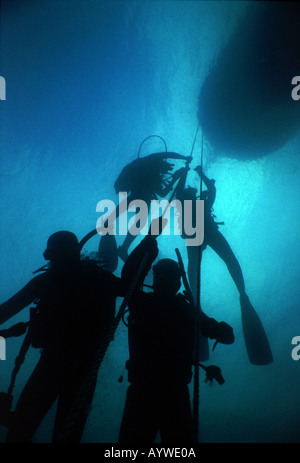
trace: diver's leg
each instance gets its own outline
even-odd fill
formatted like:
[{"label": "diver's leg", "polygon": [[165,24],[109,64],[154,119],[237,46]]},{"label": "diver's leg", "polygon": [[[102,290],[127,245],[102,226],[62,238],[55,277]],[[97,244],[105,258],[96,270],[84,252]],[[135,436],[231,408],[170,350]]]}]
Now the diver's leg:
[{"label": "diver's leg", "polygon": [[233,252],[229,244],[223,235],[218,230],[214,230],[206,234],[205,241],[219,256],[225,263],[234,282],[241,296],[245,294],[245,285],[243,276],[241,268],[238,261]]},{"label": "diver's leg", "polygon": [[162,387],[162,392],[160,398],[161,403],[160,406],[160,421],[159,426],[162,442],[176,442],[189,443],[195,441],[195,437],[193,434],[193,421],[188,386],[184,384],[176,385],[170,384],[167,386]]},{"label": "diver's leg", "polygon": [[43,418],[54,402],[58,394],[58,380],[56,373],[55,364],[49,364],[48,360],[42,355],[40,360],[25,386],[17,403],[16,409],[13,413],[13,419],[11,425],[8,430],[6,441],[8,443],[27,443],[31,442],[35,433]]},{"label": "diver's leg", "polygon": [[158,425],[155,414],[155,405],[152,400],[153,390],[149,387],[130,385],[127,392],[126,401],[121,424],[118,443],[133,442],[150,443],[154,442],[158,429]]},{"label": "diver's leg", "polygon": [[[92,381],[88,388],[85,391],[85,396],[83,402],[78,402],[79,395],[83,382],[86,377],[87,371],[72,371],[72,369],[65,368],[63,375],[62,386],[59,394],[57,410],[55,422],[52,439],[53,443],[61,442],[78,443],[80,442],[89,413],[97,381],[97,375]],[[74,410],[75,416],[74,421],[70,427],[69,419]],[[76,407],[76,414],[75,411],[75,405]]]}]

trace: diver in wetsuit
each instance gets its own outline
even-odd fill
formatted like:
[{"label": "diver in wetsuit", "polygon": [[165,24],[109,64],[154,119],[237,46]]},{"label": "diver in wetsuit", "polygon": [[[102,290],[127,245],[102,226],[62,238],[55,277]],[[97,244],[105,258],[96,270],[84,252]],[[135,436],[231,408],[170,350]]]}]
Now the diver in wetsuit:
[{"label": "diver in wetsuit", "polygon": [[[38,312],[30,327],[32,346],[42,348],[41,357],[23,390],[13,413],[13,418],[7,434],[7,442],[31,442],[33,437],[43,418],[58,397],[58,403],[52,441],[56,442],[59,438],[65,421],[69,413],[80,386],[86,375],[99,346],[105,337],[114,319],[116,296],[125,294],[126,289],[121,279],[102,269],[95,262],[80,260],[80,247],[76,236],[72,232],[61,231],[50,236],[43,256],[51,263],[50,269],[32,279],[26,286],[6,302],[0,305],[0,324],[5,322],[37,299]],[[68,442],[79,442],[87,416],[86,410],[81,409],[80,425],[70,436]],[[91,397],[86,398],[91,401],[96,384],[96,377],[90,391]]]},{"label": "diver in wetsuit", "polygon": [[215,200],[216,194],[215,179],[209,179],[203,172],[199,165],[195,170],[202,179],[207,189],[203,194],[202,198],[204,201],[204,235],[203,250],[208,245],[214,250],[225,263],[232,278],[239,292],[241,300],[247,298],[245,291],[245,284],[243,274],[239,263],[228,242],[219,230],[218,223],[215,222],[212,212],[213,205]]},{"label": "diver in wetsuit", "polygon": [[[192,377],[196,310],[194,305],[178,292],[181,285],[181,272],[176,261],[169,259],[161,259],[153,267],[153,292],[144,292],[138,286],[129,303],[128,336],[130,358],[127,364],[129,385],[119,435],[119,442],[138,442],[153,443],[159,430],[162,442],[193,442],[193,423],[188,385]],[[233,343],[234,338],[232,328],[224,322],[219,323],[201,312],[199,328],[203,335],[227,344]],[[129,278],[146,252],[154,260],[158,253],[156,241],[152,236],[147,236],[134,250],[127,259],[122,271],[122,277]],[[147,272],[144,272],[139,283],[142,284]],[[150,262],[147,271],[152,267]]]},{"label": "diver in wetsuit", "polygon": [[[216,195],[215,180],[208,179],[199,165],[195,170],[202,179],[207,189],[203,192],[202,197],[204,201],[204,240],[201,246],[201,253],[208,245],[219,255],[226,265],[231,276],[239,292],[242,323],[245,343],[250,362],[257,365],[265,365],[273,362],[273,356],[265,330],[259,317],[252,305],[245,291],[245,284],[243,274],[239,263],[226,239],[219,230],[219,223],[215,222],[212,210]],[[187,246],[188,260],[188,276],[192,292],[195,299],[197,292],[197,272],[199,264],[198,258],[199,254],[197,246]],[[197,189],[189,187],[185,187],[186,175],[182,175],[176,189],[176,196],[180,201],[191,200],[194,207],[197,199]],[[184,207],[181,212],[184,214]],[[186,238],[184,234],[181,237]]]},{"label": "diver in wetsuit", "polygon": [[[194,168],[202,179],[207,189],[201,194],[204,201],[204,240],[201,246],[203,252],[208,245],[214,250],[225,263],[232,278],[239,292],[241,298],[247,298],[245,291],[245,285],[242,271],[239,263],[226,239],[219,230],[219,224],[215,222],[212,210],[216,195],[215,180],[207,177],[203,172],[200,166]],[[187,246],[188,260],[188,275],[193,294],[195,294],[197,270],[196,272],[198,251],[196,246]],[[196,201],[197,197],[197,189],[189,187],[185,187],[185,179],[178,184],[176,192],[176,196],[180,201],[189,200]]]},{"label": "diver in wetsuit", "polygon": [[[174,184],[181,174],[178,170],[172,174],[173,165],[166,161],[169,159],[175,159],[188,161],[192,158],[173,152],[161,152],[151,154],[142,158],[137,159],[125,166],[116,181],[114,185],[116,193],[125,192],[130,193],[127,199],[128,203],[135,200],[143,200],[149,209],[151,200],[156,199],[160,197],[164,198],[171,190]],[[119,256],[125,261],[128,255],[128,250],[136,236],[129,231],[123,243],[118,249]],[[147,216],[139,218],[145,222],[140,224],[140,229],[147,222]],[[120,204],[116,211],[116,218],[118,218],[120,210]]]}]

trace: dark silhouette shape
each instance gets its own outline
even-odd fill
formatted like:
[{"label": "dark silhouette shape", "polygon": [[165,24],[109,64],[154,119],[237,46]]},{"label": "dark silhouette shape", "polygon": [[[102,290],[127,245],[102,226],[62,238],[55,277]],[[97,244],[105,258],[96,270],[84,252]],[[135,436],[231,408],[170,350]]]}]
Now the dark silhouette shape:
[{"label": "dark silhouette shape", "polygon": [[[219,230],[219,223],[215,222],[212,210],[216,195],[215,180],[207,178],[199,165],[195,170],[201,177],[207,189],[202,194],[202,198],[204,201],[204,241],[202,245],[202,251],[209,245],[219,256],[225,263],[234,282],[241,296],[245,296],[245,284],[241,268],[229,244],[222,234]],[[196,273],[195,269],[197,253],[197,246],[187,246],[188,258],[188,274],[191,288],[194,295],[197,282],[195,282],[195,277]],[[197,189],[189,187],[186,188],[184,184],[185,180],[184,178],[178,185],[176,196],[180,201],[191,200],[195,203],[198,196]],[[185,234],[181,236],[185,239]]]},{"label": "dark silhouette shape", "polygon": [[292,78],[299,75],[299,57],[300,51],[299,28],[300,2],[258,2],[248,1],[244,16],[238,21],[235,29],[208,73],[200,91],[198,119],[205,137],[214,149],[215,155],[227,156],[243,160],[255,159],[265,156],[282,148],[298,132],[299,126],[300,105],[291,98]]},{"label": "dark silhouette shape", "polygon": [[2,392],[0,394],[0,423],[8,427],[10,424],[13,417],[13,413],[11,410],[13,397],[11,394]]},{"label": "dark silhouette shape", "polygon": [[[118,218],[123,207],[127,208],[128,204],[135,200],[141,200],[145,202],[148,208],[152,199],[157,199],[158,196],[165,197],[172,188],[174,184],[180,175],[180,170],[171,175],[173,165],[166,161],[166,159],[181,159],[190,162],[192,158],[173,152],[164,152],[160,153],[154,153],[145,157],[136,159],[124,167],[115,184],[116,193],[124,192],[130,195],[119,204],[113,214],[113,220]],[[117,250],[117,244],[114,235],[107,235],[102,236],[99,244],[98,253],[99,258],[103,260],[107,269],[113,271],[117,268],[118,262],[118,255],[124,262],[128,255],[128,249],[135,239],[135,235],[129,232],[126,237],[123,244]],[[81,240],[80,245],[82,249],[86,242],[98,233],[98,228],[94,228]],[[108,216],[101,225],[103,228],[107,228],[111,223],[112,216]],[[140,228],[147,222],[147,215],[138,218],[140,221]]]},{"label": "dark silhouette shape", "polygon": [[[50,260],[51,268],[31,280],[21,291],[0,306],[0,323],[4,322],[20,311],[38,298],[37,313],[30,325],[31,342],[34,347],[42,348],[41,357],[20,396],[8,430],[7,442],[30,442],[41,421],[57,397],[58,403],[53,435],[53,443],[58,438],[67,415],[91,361],[100,343],[105,336],[114,318],[116,297],[125,293],[122,280],[99,267],[94,261],[80,261],[80,247],[76,236],[72,232],[60,231],[50,236],[44,256],[46,260]],[[86,410],[81,410],[81,426],[70,438],[70,442],[79,442],[87,416]],[[90,394],[93,395],[96,384],[96,379]]]},{"label": "dark silhouette shape", "polygon": [[206,377],[205,381],[210,383],[211,385],[213,382],[213,380],[216,380],[220,386],[221,385],[224,384],[225,381],[222,375],[220,367],[219,367],[215,365],[204,366],[203,364],[199,363],[200,367],[206,371]]},{"label": "dark silhouette shape", "polygon": [[[192,374],[196,310],[195,306],[186,300],[183,294],[177,294],[181,284],[181,272],[177,262],[170,259],[161,259],[153,268],[153,292],[147,292],[137,289],[129,302],[128,333],[130,358],[127,364],[129,385],[119,436],[119,442],[153,442],[159,430],[162,442],[192,442],[194,437],[193,430],[193,420],[188,387]],[[130,275],[137,266],[145,252],[155,257],[153,250],[155,240],[148,235],[129,256],[122,271],[122,277]],[[232,343],[234,338],[231,327],[221,325],[215,320],[208,317],[202,312],[199,329],[211,338],[221,329],[223,338],[223,330],[230,331]]]},{"label": "dark silhouette shape", "polygon": [[[171,190],[178,177],[178,173],[171,174],[173,167],[166,159],[173,159],[190,160],[191,158],[172,152],[162,152],[160,153],[154,153],[144,157],[136,159],[124,167],[114,185],[116,193],[123,192],[129,193],[127,200],[129,205],[130,201],[139,200],[144,200],[149,209],[151,200],[156,199],[160,197],[164,198]],[[136,237],[135,235],[131,234],[130,229],[123,243],[118,250],[119,256],[125,261],[128,255],[128,249]],[[146,221],[140,224],[140,228],[145,225],[147,218],[146,216],[141,219]],[[116,218],[118,218],[120,209],[120,204],[116,211]]]},{"label": "dark silhouette shape", "polygon": [[[204,199],[204,240],[201,246],[203,252],[208,245],[214,250],[225,263],[232,278],[239,292],[242,315],[243,328],[247,351],[250,362],[255,364],[264,365],[272,362],[273,358],[267,337],[261,322],[258,316],[250,302],[245,290],[245,284],[243,274],[239,263],[234,253],[226,239],[219,230],[219,225],[224,223],[216,222],[213,212],[213,206],[216,196],[215,180],[209,179],[203,172],[200,165],[195,170],[202,179],[208,190],[203,191],[201,199]],[[193,294],[196,294],[197,281],[196,280],[198,260],[198,251],[196,246],[187,246],[188,260],[188,276],[191,288]],[[176,196],[180,201],[191,200],[195,203],[197,198],[197,189],[185,186],[186,177],[183,177],[178,184],[176,192]],[[181,236],[185,239],[185,234]]]}]

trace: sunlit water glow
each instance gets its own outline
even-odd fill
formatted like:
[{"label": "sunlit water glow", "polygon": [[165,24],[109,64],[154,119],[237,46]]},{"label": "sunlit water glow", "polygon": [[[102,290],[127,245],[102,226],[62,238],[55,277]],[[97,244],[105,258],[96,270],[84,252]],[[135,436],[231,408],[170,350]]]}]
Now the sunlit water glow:
[{"label": "sunlit water glow", "polygon": [[[2,5],[1,32],[2,73],[7,82],[7,101],[0,101],[1,127],[0,140],[1,212],[0,233],[1,239],[0,300],[4,301],[22,287],[32,276],[32,272],[45,263],[42,257],[48,236],[59,229],[69,229],[81,238],[95,226],[97,220],[96,205],[102,199],[118,200],[113,185],[123,166],[136,158],[140,144],[148,135],[157,134],[164,138],[170,151],[190,155],[198,123],[199,96],[202,85],[246,10],[247,2],[163,1],[90,1],[86,2],[50,0],[41,3],[3,0]],[[210,362],[221,367],[226,384],[210,386],[204,383],[204,372],[200,371],[200,442],[299,442],[300,408],[299,395],[300,365],[291,358],[291,338],[300,334],[299,311],[299,274],[300,266],[298,236],[300,219],[299,198],[299,136],[295,132],[285,145],[259,158],[237,159],[229,152],[220,152],[210,138],[204,138],[203,168],[207,176],[216,180],[217,194],[214,210],[218,221],[224,221],[221,231],[230,243],[243,269],[247,292],[265,327],[273,352],[274,362],[266,367],[249,364],[243,339],[238,294],[225,265],[210,248],[204,251],[201,278],[201,301],[203,310],[219,320],[225,320],[234,327],[236,343],[226,346],[219,345],[210,355]],[[123,383],[117,382],[128,357],[126,327],[121,323],[100,370],[92,409],[83,436],[82,442],[116,442],[128,384],[125,373]],[[7,390],[14,361],[21,344],[21,337],[7,340],[7,360],[0,362],[0,391]],[[14,405],[39,356],[38,351],[31,349],[18,376],[14,396]],[[181,237],[159,237],[160,257],[175,257],[174,248],[179,247],[187,264],[186,249]],[[50,442],[55,410],[53,406],[35,436],[34,442]],[[142,155],[164,150],[159,139],[153,139],[143,146]],[[200,127],[193,153],[192,168],[200,163],[202,131]],[[27,309],[2,326],[7,327],[15,322],[28,319],[29,313]],[[99,238],[95,237],[86,246],[87,252],[97,250]],[[197,186],[197,175],[191,170],[187,182]],[[5,439],[5,428],[0,427],[0,438]]]}]

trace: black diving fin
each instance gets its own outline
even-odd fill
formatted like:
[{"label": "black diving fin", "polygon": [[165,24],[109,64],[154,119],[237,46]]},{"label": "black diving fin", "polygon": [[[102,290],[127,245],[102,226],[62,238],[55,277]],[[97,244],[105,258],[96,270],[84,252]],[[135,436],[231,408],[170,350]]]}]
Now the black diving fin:
[{"label": "black diving fin", "polygon": [[243,295],[240,299],[242,324],[245,343],[249,360],[251,364],[258,365],[266,365],[273,362],[273,357],[269,342],[260,318],[251,304],[247,295]]}]

